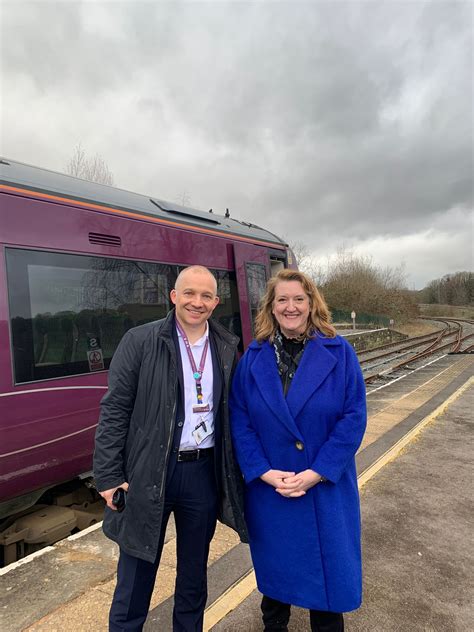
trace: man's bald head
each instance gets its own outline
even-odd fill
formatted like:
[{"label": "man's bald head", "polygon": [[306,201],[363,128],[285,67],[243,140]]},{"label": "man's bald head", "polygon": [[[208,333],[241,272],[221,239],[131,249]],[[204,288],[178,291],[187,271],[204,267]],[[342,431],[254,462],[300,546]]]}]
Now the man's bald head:
[{"label": "man's bald head", "polygon": [[213,274],[205,267],[196,265],[184,269],[176,279],[175,287],[170,294],[171,300],[175,306],[176,317],[190,339],[193,337],[193,341],[204,333],[206,326],[206,322],[219,302],[217,294],[217,283]]},{"label": "man's bald head", "polygon": [[199,265],[193,265],[183,269],[179,274],[177,278],[174,286],[175,290],[180,290],[183,286],[190,278],[194,276],[198,277],[207,276],[211,281],[213,285],[214,290],[214,294],[217,295],[217,283],[216,279],[209,269],[203,266]]}]

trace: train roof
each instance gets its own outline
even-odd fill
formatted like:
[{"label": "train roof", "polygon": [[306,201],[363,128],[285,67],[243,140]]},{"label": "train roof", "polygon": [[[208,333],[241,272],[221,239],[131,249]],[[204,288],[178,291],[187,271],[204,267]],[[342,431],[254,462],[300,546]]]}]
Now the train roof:
[{"label": "train roof", "polygon": [[235,235],[253,241],[263,241],[281,248],[287,246],[286,242],[272,233],[254,224],[217,214],[198,210],[154,197],[135,193],[107,185],[100,184],[72,176],[22,163],[5,158],[0,158],[0,187],[8,187],[21,188],[42,194],[54,195],[85,203],[102,206],[104,210],[117,209],[142,218],[146,216],[159,219],[186,227],[196,227],[211,232]]}]

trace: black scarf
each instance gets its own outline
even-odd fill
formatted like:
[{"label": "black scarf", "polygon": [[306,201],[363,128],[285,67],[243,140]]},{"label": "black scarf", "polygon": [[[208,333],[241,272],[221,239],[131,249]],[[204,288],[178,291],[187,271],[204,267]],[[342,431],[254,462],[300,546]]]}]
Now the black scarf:
[{"label": "black scarf", "polygon": [[278,370],[282,383],[284,394],[286,396],[304,351],[307,340],[306,336],[303,340],[286,338],[278,329],[274,338],[273,345],[275,353]]}]

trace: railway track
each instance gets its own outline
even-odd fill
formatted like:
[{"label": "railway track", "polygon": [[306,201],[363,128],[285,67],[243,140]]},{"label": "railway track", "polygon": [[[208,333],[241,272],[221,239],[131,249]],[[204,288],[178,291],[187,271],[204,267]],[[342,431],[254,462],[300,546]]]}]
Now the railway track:
[{"label": "railway track", "polygon": [[443,317],[426,319],[441,324],[439,331],[407,339],[405,341],[386,344],[358,354],[363,372],[366,384],[371,384],[377,381],[387,382],[400,377],[400,373],[411,370],[420,362],[432,357],[453,353],[471,353],[474,348],[472,341],[474,337],[474,319],[456,319]]}]

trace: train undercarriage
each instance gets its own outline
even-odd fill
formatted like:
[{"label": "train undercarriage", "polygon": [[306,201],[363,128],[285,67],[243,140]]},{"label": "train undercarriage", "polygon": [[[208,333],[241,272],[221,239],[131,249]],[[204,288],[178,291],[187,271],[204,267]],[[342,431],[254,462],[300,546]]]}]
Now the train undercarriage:
[{"label": "train undercarriage", "polygon": [[[53,487],[43,492],[34,504],[2,519],[0,517],[0,567],[5,566],[41,549],[97,523],[102,520],[105,503],[96,490],[92,477],[86,477]],[[21,503],[21,499],[16,499],[16,503]],[[23,504],[29,502],[25,497]]]}]

